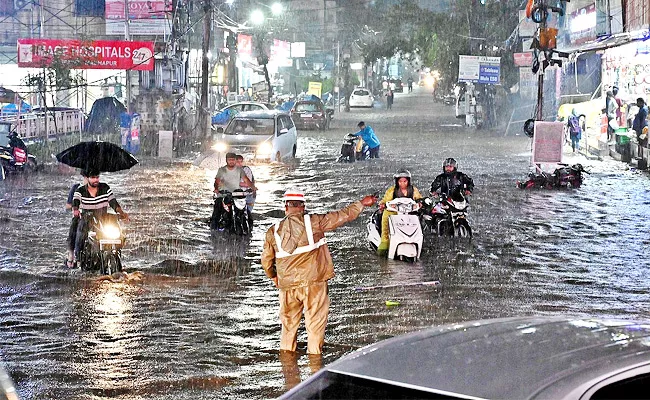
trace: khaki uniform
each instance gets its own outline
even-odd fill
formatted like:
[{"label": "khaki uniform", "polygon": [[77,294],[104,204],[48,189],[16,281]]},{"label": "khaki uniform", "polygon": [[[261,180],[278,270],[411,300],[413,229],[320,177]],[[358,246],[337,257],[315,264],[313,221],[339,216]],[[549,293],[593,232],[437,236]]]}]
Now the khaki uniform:
[{"label": "khaki uniform", "polygon": [[360,202],[356,202],[341,210],[323,214],[290,214],[267,230],[261,261],[262,267],[269,278],[278,278],[280,305],[280,317],[282,329],[280,350],[296,351],[297,332],[304,309],[306,330],[308,335],[308,354],[320,354],[324,341],[325,330],[329,308],[329,298],[327,292],[327,281],[335,276],[331,254],[325,242],[325,231],[331,231],[344,224],[357,218],[364,207]]},{"label": "khaki uniform", "polygon": [[[389,216],[398,214],[396,212],[392,211],[385,210],[382,214],[381,237],[381,241],[385,248],[388,249],[389,237]],[[379,203],[384,204],[394,199],[394,194],[395,186],[389,188],[386,192],[384,196]],[[417,188],[413,185],[413,200],[422,199],[422,196]]]}]

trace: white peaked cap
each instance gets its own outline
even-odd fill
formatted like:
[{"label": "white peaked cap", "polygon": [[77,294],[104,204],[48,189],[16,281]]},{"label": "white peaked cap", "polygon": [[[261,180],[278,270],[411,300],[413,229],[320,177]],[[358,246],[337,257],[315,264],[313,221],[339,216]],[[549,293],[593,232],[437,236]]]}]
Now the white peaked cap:
[{"label": "white peaked cap", "polygon": [[300,201],[305,202],[305,193],[300,190],[293,188],[287,190],[284,194],[282,198],[282,201]]}]

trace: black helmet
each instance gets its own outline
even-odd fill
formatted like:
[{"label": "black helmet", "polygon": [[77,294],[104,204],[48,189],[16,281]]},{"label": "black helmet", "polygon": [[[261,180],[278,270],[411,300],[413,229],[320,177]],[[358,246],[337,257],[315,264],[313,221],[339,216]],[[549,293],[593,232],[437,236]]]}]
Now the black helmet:
[{"label": "black helmet", "polygon": [[454,170],[454,172],[457,168],[457,163],[455,159],[453,158],[447,158],[443,163],[443,172],[445,169],[445,167],[450,165],[453,166]]}]

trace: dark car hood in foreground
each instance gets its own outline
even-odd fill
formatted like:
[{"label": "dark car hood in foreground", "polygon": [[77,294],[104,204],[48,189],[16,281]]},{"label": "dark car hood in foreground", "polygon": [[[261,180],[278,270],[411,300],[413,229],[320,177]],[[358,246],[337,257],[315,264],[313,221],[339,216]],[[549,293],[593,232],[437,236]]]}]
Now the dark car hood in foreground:
[{"label": "dark car hood in foreground", "polygon": [[426,391],[471,398],[510,399],[543,398],[556,399],[577,397],[604,377],[644,364],[650,365],[650,324],[643,325],[633,322],[601,320],[582,318],[525,317],[478,321],[437,327],[397,337],[357,350],[325,368],[333,372]]}]

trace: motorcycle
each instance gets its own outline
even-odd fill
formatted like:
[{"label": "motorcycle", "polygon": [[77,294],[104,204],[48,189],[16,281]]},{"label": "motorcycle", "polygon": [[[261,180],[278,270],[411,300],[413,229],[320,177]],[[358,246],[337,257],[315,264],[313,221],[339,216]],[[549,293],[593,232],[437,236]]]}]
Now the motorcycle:
[{"label": "motorcycle", "polygon": [[[395,259],[403,261],[414,262],[420,258],[423,240],[423,236],[421,227],[417,212],[420,205],[412,199],[408,198],[396,198],[386,203],[386,210],[397,212],[397,214],[389,216],[389,235],[390,241],[388,253],[388,259]],[[377,210],[370,218],[367,224],[368,238],[371,248],[376,251],[381,242],[381,227],[382,211]]]},{"label": "motorcycle", "polygon": [[82,270],[91,271],[99,270],[100,274],[107,275],[122,271],[121,250],[125,243],[125,237],[118,221],[120,217],[116,214],[108,213],[100,218],[91,213],[84,215],[82,214],[81,218],[85,218],[88,225],[88,230],[85,242],[79,253],[77,260],[77,264]]},{"label": "motorcycle", "polygon": [[[247,207],[246,200],[246,196],[253,193],[251,189],[238,189],[232,192],[226,190],[222,190],[217,194],[214,195],[214,209],[213,216],[210,221],[210,227],[215,230],[224,231],[241,236],[246,236],[251,233],[253,225],[252,215]],[[221,210],[216,210],[218,206]]]},{"label": "motorcycle", "polygon": [[472,230],[467,219],[467,211],[469,204],[466,198],[460,190],[456,190],[453,195],[443,195],[436,201],[429,197],[422,199],[422,206],[420,213],[423,229],[435,234],[440,237],[445,236],[468,238],[472,238]]},{"label": "motorcycle", "polygon": [[38,164],[35,156],[27,152],[27,147],[21,138],[14,133],[7,135],[0,135],[0,180],[6,179],[6,178],[9,173],[26,171],[34,171],[37,167]]},{"label": "motorcycle", "polygon": [[553,173],[544,172],[536,173],[531,172],[528,176],[527,180],[523,182],[518,181],[517,185],[520,189],[543,188],[547,189],[560,188],[579,188],[583,182],[583,173],[589,174],[580,163],[569,166],[568,164],[559,164],[561,167],[556,168]]},{"label": "motorcycle", "polygon": [[370,151],[369,147],[360,137],[352,135],[353,134],[349,133],[344,136],[344,142],[342,145],[339,157],[338,156],[337,162],[352,162],[357,161],[366,160],[370,159]]}]

